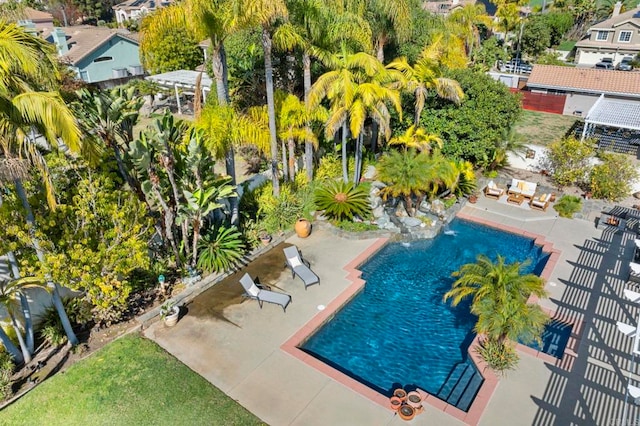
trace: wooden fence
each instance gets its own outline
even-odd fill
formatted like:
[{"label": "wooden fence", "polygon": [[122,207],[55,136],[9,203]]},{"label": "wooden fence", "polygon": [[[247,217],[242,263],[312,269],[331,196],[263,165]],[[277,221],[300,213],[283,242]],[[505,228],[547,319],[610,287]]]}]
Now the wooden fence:
[{"label": "wooden fence", "polygon": [[550,113],[563,114],[566,98],[566,94],[554,94],[536,93],[525,90],[510,89],[513,92],[522,94],[523,109]]}]

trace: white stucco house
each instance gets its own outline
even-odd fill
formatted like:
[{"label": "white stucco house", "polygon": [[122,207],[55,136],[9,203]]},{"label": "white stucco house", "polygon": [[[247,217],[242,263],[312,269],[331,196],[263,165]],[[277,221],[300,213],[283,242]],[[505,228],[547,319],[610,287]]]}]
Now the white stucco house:
[{"label": "white stucco house", "polygon": [[118,26],[123,26],[126,21],[133,20],[140,20],[143,16],[152,12],[159,8],[169,6],[174,0],[126,0],[114,6],[113,7],[114,12]]}]

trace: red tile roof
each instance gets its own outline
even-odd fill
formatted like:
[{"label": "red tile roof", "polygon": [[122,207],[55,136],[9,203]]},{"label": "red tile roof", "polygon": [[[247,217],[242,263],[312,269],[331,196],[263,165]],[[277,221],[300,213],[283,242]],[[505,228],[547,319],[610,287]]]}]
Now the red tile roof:
[{"label": "red tile roof", "polygon": [[590,68],[578,68],[561,66],[543,65],[535,65],[527,82],[527,86],[531,88],[539,88],[596,93],[632,95],[634,97],[640,96],[640,72],[634,71],[622,71],[606,70]]}]

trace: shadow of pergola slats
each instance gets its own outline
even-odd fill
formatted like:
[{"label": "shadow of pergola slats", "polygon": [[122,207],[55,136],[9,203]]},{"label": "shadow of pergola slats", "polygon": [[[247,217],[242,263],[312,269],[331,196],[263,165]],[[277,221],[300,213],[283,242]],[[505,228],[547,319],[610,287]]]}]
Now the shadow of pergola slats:
[{"label": "shadow of pergola slats", "polygon": [[[559,300],[555,300],[558,315],[578,319],[582,324],[582,329],[573,353],[566,353],[563,359],[553,364],[547,362],[551,375],[541,399],[531,396],[538,407],[533,425],[620,425],[624,415],[628,421],[624,425],[633,425],[640,414],[640,407],[627,398],[626,389],[630,373],[633,384],[637,384],[637,360],[632,360],[633,339],[624,335],[617,330],[616,322],[620,321],[636,325],[639,311],[638,305],[624,299],[622,290],[633,287],[627,282],[629,263],[633,258],[635,233],[606,228],[599,239],[591,239],[578,246],[579,252],[577,259],[568,262],[572,266],[570,277],[557,279],[566,286]],[[627,409],[625,414],[625,400]]]}]

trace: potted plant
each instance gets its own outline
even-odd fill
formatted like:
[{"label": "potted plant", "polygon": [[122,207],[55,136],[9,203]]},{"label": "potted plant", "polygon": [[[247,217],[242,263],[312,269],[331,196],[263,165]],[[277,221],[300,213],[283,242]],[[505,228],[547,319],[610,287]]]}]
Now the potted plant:
[{"label": "potted plant", "polygon": [[477,202],[478,198],[478,197],[477,193],[473,192],[475,193],[471,193],[468,198],[469,203],[475,204]]},{"label": "potted plant", "polygon": [[263,245],[267,245],[272,241],[272,237],[271,236],[268,232],[264,231],[261,231],[259,234],[259,238]]},{"label": "potted plant", "polygon": [[166,326],[171,327],[176,325],[178,321],[179,317],[180,310],[178,306],[176,306],[173,302],[167,301],[161,306],[160,311],[160,316],[164,321]]}]

